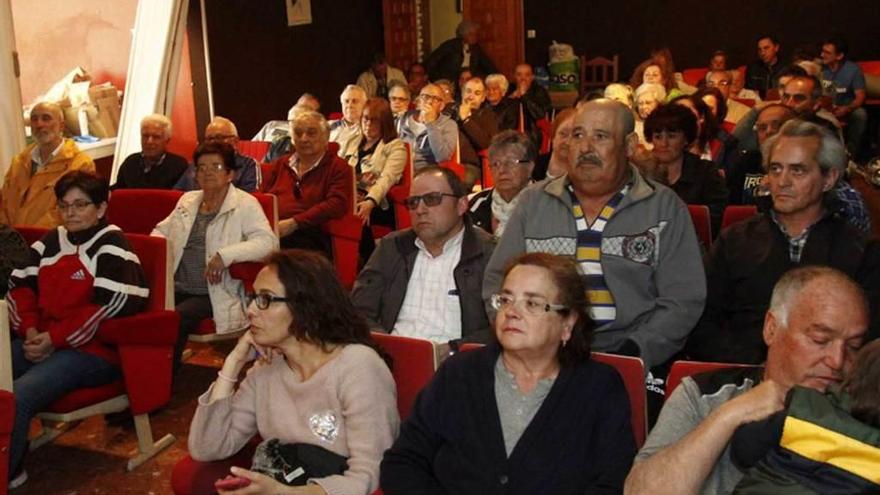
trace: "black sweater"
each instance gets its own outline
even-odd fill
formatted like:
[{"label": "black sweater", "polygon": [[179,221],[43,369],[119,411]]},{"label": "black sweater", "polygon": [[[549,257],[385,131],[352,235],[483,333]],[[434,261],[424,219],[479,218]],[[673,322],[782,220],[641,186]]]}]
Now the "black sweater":
[{"label": "black sweater", "polygon": [[612,367],[592,361],[574,366],[563,367],[543,403],[507,459],[494,390],[494,367],[501,349],[496,343],[480,349],[457,354],[447,360],[430,383],[419,395],[411,415],[402,426],[399,438],[385,454],[381,467],[381,487],[386,495],[407,494],[552,494],[621,493],[636,451],[630,424],[630,407],[622,380]]}]

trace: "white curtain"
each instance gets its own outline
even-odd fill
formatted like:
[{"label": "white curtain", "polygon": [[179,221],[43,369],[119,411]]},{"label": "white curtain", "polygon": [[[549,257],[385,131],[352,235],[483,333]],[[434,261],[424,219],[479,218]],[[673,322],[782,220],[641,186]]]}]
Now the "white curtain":
[{"label": "white curtain", "polygon": [[111,183],[115,182],[119,165],[130,154],[140,151],[140,120],[148,114],[159,113],[170,116],[179,70],[189,0],[140,0],[138,4],[123,101],[118,139],[116,145],[111,179]]},{"label": "white curtain", "polygon": [[22,119],[22,106],[19,76],[17,68],[14,30],[11,4],[11,0],[0,0],[0,96],[0,141],[0,185],[2,185],[6,171],[13,157],[25,147],[25,138],[24,125]]}]

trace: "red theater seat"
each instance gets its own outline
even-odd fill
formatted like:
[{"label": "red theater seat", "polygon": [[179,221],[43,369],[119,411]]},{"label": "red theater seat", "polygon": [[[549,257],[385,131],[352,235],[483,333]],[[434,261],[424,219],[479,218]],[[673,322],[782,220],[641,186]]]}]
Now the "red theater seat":
[{"label": "red theater seat", "polygon": [[419,392],[430,382],[436,368],[435,346],[431,341],[381,333],[373,332],[372,337],[375,342],[390,355],[393,361],[392,373],[397,387],[397,395],[398,409],[401,420],[405,420],[409,415]]},{"label": "red theater seat", "polygon": [[688,210],[692,219],[698,239],[703,246],[704,250],[708,250],[712,244],[712,238],[710,214],[708,207],[705,205],[688,205]]},{"label": "red theater seat", "polygon": [[665,397],[668,399],[681,382],[684,377],[706,372],[732,368],[737,368],[756,367],[753,365],[726,363],[706,362],[690,361],[683,360],[674,362],[667,377]]},{"label": "red theater seat", "polygon": [[725,208],[722,219],[722,230],[733,224],[747,219],[757,214],[757,208],[753,205],[730,205]]}]

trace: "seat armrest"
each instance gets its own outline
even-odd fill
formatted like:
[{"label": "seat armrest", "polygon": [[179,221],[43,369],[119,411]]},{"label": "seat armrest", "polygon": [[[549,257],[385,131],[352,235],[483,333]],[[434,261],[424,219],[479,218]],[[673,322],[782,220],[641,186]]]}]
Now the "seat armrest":
[{"label": "seat armrest", "polygon": [[240,262],[238,263],[234,263],[229,266],[229,273],[232,278],[242,281],[247,292],[253,292],[253,283],[258,273],[266,264],[259,262]]},{"label": "seat armrest", "polygon": [[167,310],[143,312],[129,317],[110,319],[102,323],[98,332],[98,337],[102,342],[119,347],[130,345],[136,345],[173,346],[176,342],[180,316],[175,311]]}]

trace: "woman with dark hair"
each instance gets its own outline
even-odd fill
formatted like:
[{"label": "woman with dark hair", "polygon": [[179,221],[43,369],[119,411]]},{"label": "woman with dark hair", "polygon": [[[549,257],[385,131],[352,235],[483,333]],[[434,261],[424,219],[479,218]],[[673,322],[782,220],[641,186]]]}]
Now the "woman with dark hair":
[{"label": "woman with dark hair", "polygon": [[62,226],[51,230],[31,248],[26,266],[12,271],[7,297],[11,327],[14,333],[12,344],[13,387],[16,401],[15,420],[10,449],[10,486],[20,486],[27,478],[21,463],[26,448],[30,420],[51,403],[75,389],[108,384],[118,377],[118,357],[114,349],[95,338],[101,322],[107,319],[136,313],[146,304],[149,292],[139,260],[119,228],[105,221],[109,188],[106,180],[88,172],[74,171],[64,175],[55,183],[54,190]]},{"label": "woman with dark hair", "polygon": [[573,260],[545,253],[527,253],[513,260],[507,269],[501,291],[491,297],[491,305],[498,311],[495,321],[495,342],[481,349],[457,354],[446,360],[429,385],[420,393],[411,415],[401,428],[401,435],[383,459],[381,486],[386,495],[421,493],[481,493],[489,487],[512,494],[621,492],[635,453],[627,396],[621,378],[612,368],[590,360],[590,342],[594,324],[588,315],[584,283]]},{"label": "woman with dark hair", "polygon": [[708,148],[711,159],[718,167],[726,172],[730,170],[736,158],[736,152],[738,145],[738,140],[723,127],[728,111],[727,102],[720,90],[710,87],[703,87],[691,96],[700,99],[709,107],[714,121],[718,124],[714,133],[708,141]]},{"label": "woman with dark hair", "polygon": [[151,234],[169,239],[175,283],[175,309],[180,315],[180,327],[175,353],[175,371],[179,366],[179,360],[190,334],[195,331],[202,320],[213,317],[216,333],[228,333],[244,329],[247,325],[244,309],[244,291],[241,281],[232,278],[227,269],[232,263],[261,260],[278,247],[278,241],[257,199],[232,185],[237,167],[233,148],[229,144],[208,142],[199,146],[194,153],[196,180],[200,189],[183,194],[171,214],[156,226]]},{"label": "woman with dark hair", "polygon": [[653,146],[651,151],[656,167],[654,176],[673,189],[686,204],[708,205],[712,221],[713,232],[718,232],[724,210],[729,196],[725,181],[715,164],[686,151],[689,146],[697,138],[697,121],[693,113],[682,105],[669,104],[658,107],[645,121],[645,134]]},{"label": "woman with dark hair", "polygon": [[711,160],[711,155],[708,149],[708,144],[712,137],[717,131],[718,128],[711,111],[708,105],[700,98],[694,98],[693,95],[682,95],[671,100],[670,104],[680,105],[689,109],[697,120],[697,137],[690,145],[688,149],[689,152],[698,156],[702,159]]},{"label": "woman with dark hair", "polygon": [[[192,458],[204,461],[223,459],[237,453],[258,433],[263,440],[257,449],[251,470],[232,468],[232,473],[241,481],[259,489],[249,493],[344,494],[370,495],[378,486],[379,464],[383,451],[391,445],[399,427],[394,380],[371,338],[366,321],[355,311],[330,262],[319,253],[303,250],[291,250],[273,254],[256,278],[248,310],[250,327],[226,358],[216,380],[201,398],[191,425],[188,446]],[[253,366],[236,390],[242,369],[255,358],[261,357],[259,366]],[[336,465],[336,469],[319,472],[317,464]],[[284,485],[305,485],[294,490]],[[301,475],[294,470],[303,468]]]}]

